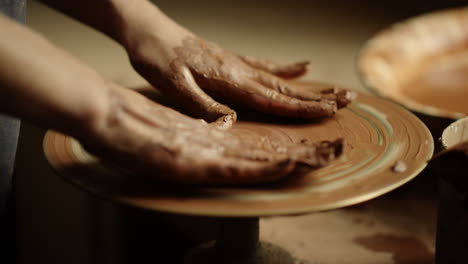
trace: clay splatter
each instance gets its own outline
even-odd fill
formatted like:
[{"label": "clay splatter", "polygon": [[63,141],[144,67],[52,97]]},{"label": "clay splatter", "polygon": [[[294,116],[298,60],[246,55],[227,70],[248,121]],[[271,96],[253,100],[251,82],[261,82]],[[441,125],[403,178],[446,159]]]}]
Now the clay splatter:
[{"label": "clay splatter", "polygon": [[434,264],[434,254],[423,242],[415,238],[411,237],[399,236],[391,234],[376,234],[376,235],[365,237],[358,237],[354,239],[356,243],[370,250],[378,252],[385,252],[392,253],[394,262],[396,264]]}]

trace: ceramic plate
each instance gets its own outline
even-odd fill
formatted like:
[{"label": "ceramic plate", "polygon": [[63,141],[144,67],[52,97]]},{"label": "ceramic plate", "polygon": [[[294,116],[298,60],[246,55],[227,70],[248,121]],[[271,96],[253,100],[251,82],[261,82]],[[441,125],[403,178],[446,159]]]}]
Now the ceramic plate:
[{"label": "ceramic plate", "polygon": [[468,142],[468,117],[466,117],[458,120],[449,125],[443,132],[441,138],[442,145],[446,148],[450,148],[460,143],[464,142]]},{"label": "ceramic plate", "polygon": [[423,123],[411,113],[396,104],[371,96],[360,95],[357,101],[346,108],[340,110],[334,118],[316,123],[240,121],[234,126],[233,131],[247,140],[267,139],[273,142],[297,142],[305,139],[314,141],[344,138],[345,142],[344,155],[327,166],[299,177],[291,177],[284,181],[264,186],[229,188],[212,187],[196,188],[140,185],[126,175],[113,168],[105,166],[84,151],[78,142],[71,137],[50,131],[46,135],[44,142],[45,155],[54,169],[69,182],[85,190],[111,200],[158,211],[207,216],[235,216],[240,217],[297,214],[330,209],[351,205],[368,200],[395,189],[413,178],[425,167],[433,152],[433,141],[430,133]]},{"label": "ceramic plate", "polygon": [[358,68],[361,76],[366,86],[380,95],[391,99],[414,111],[433,116],[455,119],[468,115],[468,105],[465,100],[468,96],[468,8],[460,8],[426,14],[398,23],[379,33],[365,44],[358,58]]}]

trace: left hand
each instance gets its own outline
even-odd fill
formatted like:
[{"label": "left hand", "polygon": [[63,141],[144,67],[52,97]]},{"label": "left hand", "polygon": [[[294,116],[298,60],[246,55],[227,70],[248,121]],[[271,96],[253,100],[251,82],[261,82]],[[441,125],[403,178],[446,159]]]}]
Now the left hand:
[{"label": "left hand", "polygon": [[226,51],[215,44],[201,39],[184,28],[169,20],[164,26],[153,30],[149,29],[140,32],[139,37],[127,47],[132,64],[137,71],[153,85],[194,117],[202,118],[209,122],[214,122],[218,127],[229,128],[236,120],[236,112],[222,102],[227,102],[237,104],[243,104],[253,109],[279,116],[299,118],[314,118],[329,117],[335,114],[338,108],[345,106],[353,99],[354,93],[346,90],[334,88],[318,91],[308,91],[295,89],[285,79],[299,77],[306,72],[307,62],[302,62],[290,65],[281,66],[266,60],[262,60],[234,54]]}]

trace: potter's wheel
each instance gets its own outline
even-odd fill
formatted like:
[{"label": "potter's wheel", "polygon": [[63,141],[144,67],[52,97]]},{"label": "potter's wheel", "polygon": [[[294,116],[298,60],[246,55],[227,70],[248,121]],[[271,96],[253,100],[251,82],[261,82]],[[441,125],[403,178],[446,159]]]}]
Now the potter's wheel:
[{"label": "potter's wheel", "polygon": [[[157,186],[141,186],[137,184],[129,184],[128,177],[113,168],[104,166],[82,149],[79,143],[72,138],[49,130],[44,140],[44,150],[49,163],[67,181],[87,191],[105,198],[139,207],[165,212],[215,217],[230,217],[234,221],[227,220],[225,231],[221,234],[222,244],[225,249],[244,240],[248,253],[254,248],[269,256],[271,252],[277,252],[281,260],[273,261],[265,258],[247,263],[294,263],[287,254],[265,245],[261,247],[251,246],[245,241],[251,241],[254,246],[258,240],[258,216],[267,216],[305,213],[342,207],[369,200],[392,190],[411,180],[425,167],[433,152],[433,141],[429,131],[420,120],[406,110],[392,103],[375,97],[360,95],[357,101],[346,108],[339,111],[335,118],[315,123],[266,123],[241,120],[233,127],[233,132],[239,134],[246,140],[264,140],[278,142],[296,142],[306,139],[313,141],[332,140],[341,137],[345,138],[345,148],[342,157],[325,167],[298,178],[267,186],[242,188],[200,188],[174,191],[170,188]],[[206,257],[200,259],[191,263],[206,262]],[[231,232],[236,225],[241,231]],[[205,250],[213,245],[204,245]]]},{"label": "potter's wheel", "polygon": [[[109,167],[104,167],[82,149],[78,142],[72,138],[55,132],[48,132],[44,141],[44,148],[47,159],[55,170],[68,181],[90,192],[125,203],[154,210],[195,215],[240,217],[278,215],[303,213],[336,208],[351,205],[371,199],[398,187],[416,176],[425,166],[432,154],[433,144],[431,135],[424,125],[414,115],[394,104],[375,97],[360,95],[357,101],[348,107],[339,111],[336,117],[320,123],[269,124],[246,121],[239,121],[232,129],[246,140],[260,140],[266,137],[271,141],[296,142],[305,138],[314,141],[343,137],[345,141],[344,155],[326,167],[310,173],[300,178],[274,185],[256,188],[201,188],[193,190],[173,192],[163,191],[157,186],[153,188],[134,186],[129,184],[125,176]],[[407,168],[398,172],[392,169],[399,160]]]}]

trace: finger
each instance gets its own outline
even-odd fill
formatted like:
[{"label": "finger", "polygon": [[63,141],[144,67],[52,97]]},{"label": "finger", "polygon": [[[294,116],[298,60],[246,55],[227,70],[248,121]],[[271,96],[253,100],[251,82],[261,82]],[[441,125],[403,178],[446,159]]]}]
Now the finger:
[{"label": "finger", "polygon": [[279,65],[275,63],[270,61],[251,57],[247,56],[239,56],[244,62],[254,68],[259,69],[277,76],[284,78],[295,78],[304,75],[307,71],[307,67],[310,63],[306,61],[287,65]]},{"label": "finger", "polygon": [[324,97],[325,98],[336,101],[339,108],[345,107],[346,106],[356,99],[358,95],[357,94],[356,92],[350,90],[337,87],[338,86],[333,86],[333,87],[321,91],[321,93]]},{"label": "finger", "polygon": [[177,62],[171,63],[171,72],[175,72],[175,74],[166,74],[160,71],[155,67],[151,65],[142,64],[132,60],[133,67],[152,84],[159,89],[175,103],[186,111],[192,116],[198,118],[202,118],[209,122],[214,122],[214,125],[224,129],[231,127],[236,120],[236,115],[235,111],[224,105],[217,102],[203,91],[197,84],[192,75],[189,69],[185,67],[182,63]]},{"label": "finger", "polygon": [[220,173],[223,177],[220,183],[237,185],[241,184],[246,185],[250,185],[268,183],[276,181],[290,174],[295,169],[296,165],[288,159],[272,162],[263,162],[247,160],[233,159],[226,159],[224,162],[218,163],[214,166],[218,166]]},{"label": "finger", "polygon": [[261,151],[248,158],[254,158],[255,161],[258,161],[259,157],[264,159],[267,154],[267,159],[272,157],[276,158],[276,161],[260,165],[256,165],[252,168],[239,166],[242,162],[236,161],[236,168],[242,168],[235,171],[238,173],[233,175],[233,180],[237,181],[238,180],[246,184],[251,183],[266,183],[276,181],[287,176],[301,166],[309,168],[309,169],[322,167],[324,166],[341,155],[343,151],[343,139],[338,139],[334,141],[324,141],[312,144],[305,142],[289,147],[285,153],[273,153]]},{"label": "finger", "polygon": [[282,94],[299,99],[304,100],[320,100],[325,98],[333,100],[333,98],[327,98],[322,96],[320,92],[310,91],[303,89],[298,89],[293,87],[287,82],[273,75],[263,72],[259,72],[257,76],[257,81],[266,87],[273,89],[277,91]]},{"label": "finger", "polygon": [[338,139],[334,141],[324,141],[316,143],[302,142],[301,141],[302,145],[297,145],[289,147],[287,151],[291,159],[296,162],[307,166],[315,168],[322,167],[326,165],[331,161],[335,159],[341,155],[343,151],[343,139]]},{"label": "finger", "polygon": [[183,68],[181,72],[183,77],[180,80],[182,94],[184,97],[188,97],[191,104],[190,108],[194,109],[195,108],[198,113],[199,117],[206,119],[209,122],[215,122],[212,124],[222,129],[227,129],[231,127],[235,122],[237,118],[236,112],[227,106],[216,101],[202,90],[198,85],[195,80],[192,74],[188,68]]},{"label": "finger", "polygon": [[288,96],[304,100],[316,100],[325,99],[337,102],[338,109],[344,107],[357,97],[356,93],[347,89],[339,88],[334,85],[329,87],[317,89],[311,89],[308,87],[301,87],[298,85],[296,85],[264,72],[259,72],[257,76],[257,80],[266,87],[271,88],[279,92]]},{"label": "finger", "polygon": [[172,83],[175,91],[168,91],[177,102],[194,116],[199,118],[203,118],[208,122],[214,122],[214,125],[222,129],[230,128],[235,122],[237,118],[236,112],[227,106],[216,101],[202,90],[195,81],[192,74],[188,68],[183,67],[178,70],[178,77],[172,79]]},{"label": "finger", "polygon": [[176,181],[195,184],[209,184],[232,185],[249,185],[273,182],[278,180],[286,176],[294,170],[295,164],[288,159],[272,162],[263,162],[240,159],[232,158],[226,158],[222,159],[216,159],[190,162],[195,166],[175,176]]},{"label": "finger", "polygon": [[232,127],[232,126],[235,122],[237,118],[237,115],[235,111],[230,111],[232,112],[226,111],[222,111],[219,113],[223,115],[210,124],[211,125],[220,129],[225,130],[226,130]]},{"label": "finger", "polygon": [[294,162],[314,168],[320,167],[324,166],[341,155],[343,151],[343,139],[338,139],[334,141],[311,142],[305,141],[287,146],[277,146],[274,151],[269,151],[261,149],[251,149],[247,148],[231,149],[224,152],[225,157],[232,157],[256,161],[265,161],[263,162],[288,159]]},{"label": "finger", "polygon": [[263,160],[265,153],[256,153],[247,158],[243,155],[228,153],[223,157],[214,158],[208,157],[177,157],[169,151],[156,148],[154,164],[159,170],[151,170],[158,173],[149,174],[152,178],[182,184],[195,184],[248,185],[267,183],[273,182],[281,179],[287,176],[297,168],[301,167],[314,168],[318,168],[326,165],[331,161],[337,158],[342,152],[342,139],[332,142],[325,141],[311,145],[304,144],[294,146],[287,151],[287,155],[271,153],[267,156],[267,161]]},{"label": "finger", "polygon": [[274,114],[279,116],[301,118],[313,118],[328,117],[334,115],[337,110],[336,102],[325,99],[321,99],[314,101],[307,101],[294,98],[284,95],[275,90],[267,88],[261,84],[252,80],[248,79],[243,81],[242,85],[235,85],[228,83],[223,83],[219,85],[225,85],[225,89],[223,91],[223,95],[242,103],[243,103],[256,110],[263,112]]},{"label": "finger", "polygon": [[179,184],[198,184],[205,185],[220,184],[225,185],[256,184],[274,181],[284,176],[293,171],[295,165],[286,158],[281,160],[266,162],[250,160],[233,157],[207,156],[181,155],[177,152],[169,149],[158,143],[148,144],[139,152],[143,155],[134,166],[134,173],[146,180],[152,180],[169,182]]}]

